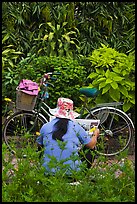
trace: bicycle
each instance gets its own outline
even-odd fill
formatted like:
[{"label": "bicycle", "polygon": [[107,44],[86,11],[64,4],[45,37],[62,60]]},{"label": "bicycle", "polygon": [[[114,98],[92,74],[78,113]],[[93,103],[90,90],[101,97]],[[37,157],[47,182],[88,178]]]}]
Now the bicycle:
[{"label": "bicycle", "polygon": [[[133,123],[130,117],[125,113],[117,107],[122,105],[122,102],[116,102],[99,104],[95,107],[90,109],[87,106],[87,102],[86,99],[81,109],[79,118],[91,119],[100,120],[100,126],[99,124],[100,134],[97,144],[96,148],[96,152],[101,155],[108,156],[113,156],[118,154],[126,149],[129,145],[133,139],[135,128]],[[24,148],[28,143],[35,144],[35,141],[43,124],[48,122],[52,116],[48,111],[50,108],[47,103],[47,99],[49,98],[48,87],[49,85],[54,86],[49,80],[55,80],[57,79],[53,76],[61,73],[50,72],[45,74],[44,75],[41,80],[41,91],[39,92],[37,100],[38,102],[33,111],[18,110],[5,121],[3,129],[3,137],[6,144],[12,153],[16,155],[16,148],[22,148],[22,142],[24,142]],[[96,88],[80,88],[80,93],[88,97],[96,97],[99,92]],[[86,118],[83,114],[85,109],[87,113]]]}]

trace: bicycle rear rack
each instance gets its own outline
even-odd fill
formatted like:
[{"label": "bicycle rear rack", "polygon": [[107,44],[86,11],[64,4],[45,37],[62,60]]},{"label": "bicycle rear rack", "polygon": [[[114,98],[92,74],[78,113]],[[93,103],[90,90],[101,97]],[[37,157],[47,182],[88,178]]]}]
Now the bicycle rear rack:
[{"label": "bicycle rear rack", "polygon": [[105,103],[97,104],[96,107],[102,107],[113,106],[111,107],[119,106],[124,104],[124,102],[113,102],[109,103]]}]

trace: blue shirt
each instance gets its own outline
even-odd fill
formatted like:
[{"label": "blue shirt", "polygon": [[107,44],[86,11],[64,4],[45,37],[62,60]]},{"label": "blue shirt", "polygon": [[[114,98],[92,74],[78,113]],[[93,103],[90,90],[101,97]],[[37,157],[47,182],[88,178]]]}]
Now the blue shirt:
[{"label": "blue shirt", "polygon": [[[69,169],[77,171],[79,169],[81,162],[78,155],[78,151],[80,146],[80,144],[88,144],[91,140],[90,136],[87,133],[77,122],[70,120],[68,122],[68,128],[66,134],[62,137],[63,141],[59,141],[52,139],[52,134],[55,129],[54,124],[59,120],[58,118],[54,118],[53,120],[43,125],[40,131],[40,136],[36,139],[37,143],[44,146],[44,161],[43,166],[45,167],[46,171],[45,173],[50,172],[54,173],[58,170],[60,169],[59,162],[63,160],[63,167],[67,169],[65,173],[69,172],[68,168]],[[51,162],[52,159],[52,164]]]}]

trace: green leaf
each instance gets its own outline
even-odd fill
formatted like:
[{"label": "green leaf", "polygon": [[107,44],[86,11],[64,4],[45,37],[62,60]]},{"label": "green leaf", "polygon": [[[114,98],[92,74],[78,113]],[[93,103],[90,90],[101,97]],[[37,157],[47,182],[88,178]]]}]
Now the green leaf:
[{"label": "green leaf", "polygon": [[110,75],[110,72],[108,68],[105,74],[105,75],[108,79]]},{"label": "green leaf", "polygon": [[118,85],[114,80],[111,84],[111,85],[113,89],[117,89],[118,87]]},{"label": "green leaf", "polygon": [[92,73],[88,76],[88,78],[92,79],[98,76],[98,74],[94,72]]},{"label": "green leaf", "polygon": [[50,23],[52,22],[48,22],[47,25],[49,25],[50,28],[54,31],[55,31],[55,27]]},{"label": "green leaf", "polygon": [[102,94],[106,93],[110,88],[110,84],[107,84],[103,89]]},{"label": "green leaf", "polygon": [[126,88],[124,87],[126,86],[119,85],[119,89],[122,94],[127,97],[128,96],[128,92]]},{"label": "green leaf", "polygon": [[51,32],[50,31],[48,40],[51,41],[53,38],[54,34],[55,33]]},{"label": "green leaf", "polygon": [[57,30],[61,29],[60,28],[60,25],[57,25]]},{"label": "green leaf", "polygon": [[120,98],[120,93],[118,89],[116,90],[112,88],[110,88],[109,91],[110,97],[115,101],[119,102]]},{"label": "green leaf", "polygon": [[74,41],[70,41],[71,44],[75,44],[75,42]]},{"label": "green leaf", "polygon": [[123,70],[122,73],[123,76],[127,75],[128,72],[125,70]]},{"label": "green leaf", "polygon": [[47,40],[47,39],[49,35],[45,35],[43,38],[43,40]]},{"label": "green leaf", "polygon": [[102,77],[103,78],[100,78],[96,81],[99,82],[106,81],[106,78]]},{"label": "green leaf", "polygon": [[113,77],[113,80],[116,81],[121,81],[125,78],[118,76],[117,77]]},{"label": "green leaf", "polygon": [[116,67],[115,67],[111,69],[113,70],[113,71],[119,74],[120,72],[121,74],[121,69],[120,69]]},{"label": "green leaf", "polygon": [[51,44],[50,44],[53,50],[54,50],[55,46],[55,42],[51,42]]},{"label": "green leaf", "polygon": [[106,84],[108,84],[112,82],[112,79],[109,78],[106,80]]},{"label": "green leaf", "polygon": [[67,35],[62,35],[63,39],[64,37],[69,43],[70,41],[70,37]]},{"label": "green leaf", "polygon": [[9,49],[7,49],[3,51],[2,54],[3,55],[8,53],[12,51]]},{"label": "green leaf", "polygon": [[129,102],[125,103],[124,103],[123,107],[123,111],[126,112],[130,109],[131,105],[131,103]]},{"label": "green leaf", "polygon": [[14,82],[17,86],[18,85],[18,81],[16,80],[14,80]]},{"label": "green leaf", "polygon": [[16,52],[12,52],[12,54],[23,54],[23,53],[18,51]]},{"label": "green leaf", "polygon": [[103,87],[107,85],[105,84],[107,83],[103,82],[99,84],[99,90]]},{"label": "green leaf", "polygon": [[14,65],[12,61],[10,60],[8,60],[9,63],[11,67],[14,67]]},{"label": "green leaf", "polygon": [[2,44],[9,38],[9,34],[6,34],[2,40]]},{"label": "green leaf", "polygon": [[68,35],[73,34],[77,34],[76,33],[75,31],[71,31],[66,34]]},{"label": "green leaf", "polygon": [[63,27],[69,22],[63,22],[62,27]]}]

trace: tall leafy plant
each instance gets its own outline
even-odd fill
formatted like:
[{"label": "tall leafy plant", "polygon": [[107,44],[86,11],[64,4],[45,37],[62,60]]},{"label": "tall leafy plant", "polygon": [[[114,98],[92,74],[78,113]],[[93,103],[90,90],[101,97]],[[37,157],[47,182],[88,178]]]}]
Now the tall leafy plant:
[{"label": "tall leafy plant", "polygon": [[79,49],[78,45],[79,41],[77,39],[77,29],[75,32],[74,29],[69,31],[69,30],[66,25],[69,23],[65,22],[64,22],[60,24],[53,25],[52,23],[48,22],[47,24],[49,28],[49,32],[44,36],[43,40],[47,41],[47,55],[50,56],[70,56],[72,57],[75,52],[75,49]]},{"label": "tall leafy plant", "polygon": [[[75,5],[75,19],[77,27],[78,28],[80,32],[79,41],[81,42],[80,49],[80,53],[87,56],[89,54],[95,49],[97,49],[100,45],[100,43],[107,44],[114,48],[120,52],[126,53],[126,54],[135,50],[135,3],[133,2],[76,2]],[[121,28],[122,25],[122,30]]]},{"label": "tall leafy plant", "polygon": [[87,57],[91,64],[92,70],[94,67],[94,72],[90,73],[88,77],[89,78],[91,79],[91,84],[89,84],[89,87],[95,87],[99,89],[101,93],[101,94],[98,95],[96,99],[96,103],[102,102],[117,101],[122,101],[124,102],[123,109],[125,112],[134,107],[135,103],[135,63],[134,56],[130,54],[131,55],[127,55],[123,53],[120,53],[114,49],[108,47],[102,44],[102,47],[93,51],[91,56]]}]

